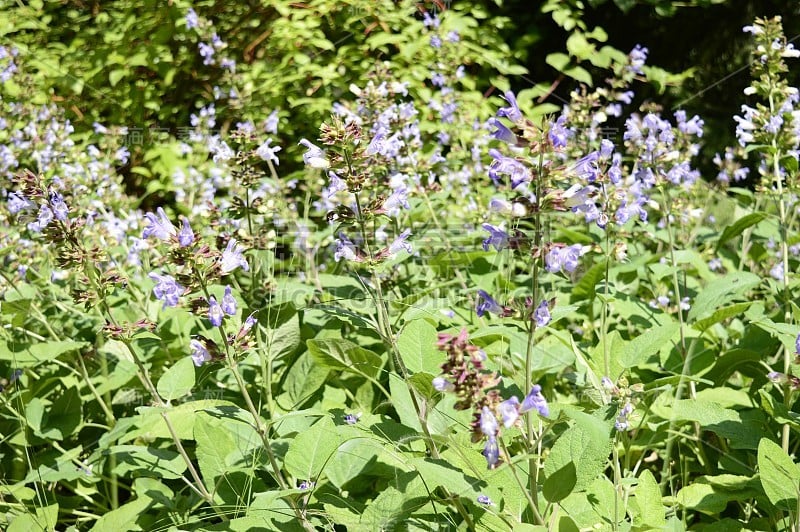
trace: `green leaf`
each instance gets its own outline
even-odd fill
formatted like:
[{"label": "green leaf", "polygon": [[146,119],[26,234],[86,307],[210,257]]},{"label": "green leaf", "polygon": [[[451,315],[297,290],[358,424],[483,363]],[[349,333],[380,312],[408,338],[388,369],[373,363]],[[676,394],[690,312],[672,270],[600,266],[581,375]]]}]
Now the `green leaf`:
[{"label": "green leaf", "polygon": [[195,367],[191,357],[183,357],[167,369],[158,381],[157,386],[157,390],[160,396],[167,401],[171,401],[182,397],[190,393],[195,384]]},{"label": "green leaf", "polygon": [[417,458],[412,461],[410,465],[416,469],[429,490],[439,486],[447,488],[453,494],[462,497],[473,499],[479,495],[475,488],[479,481],[467,477],[459,470],[444,460],[428,458]]},{"label": "green leaf", "polygon": [[754,274],[747,272],[734,272],[709,283],[706,287],[702,289],[693,302],[687,317],[688,321],[692,323],[712,315],[716,309],[731,302],[736,299],[743,297],[744,293],[760,284],[761,278]]},{"label": "green leaf", "polygon": [[620,362],[624,368],[631,368],[644,363],[652,355],[660,351],[661,349],[670,344],[670,340],[678,331],[681,325],[671,320],[669,323],[647,330],[631,341],[623,344],[617,355]]},{"label": "green leaf", "polygon": [[552,53],[547,55],[545,59],[546,63],[555,69],[560,72],[570,63],[570,59],[568,55],[563,53]]},{"label": "green leaf", "polygon": [[399,334],[397,341],[397,347],[408,370],[413,373],[422,372],[437,375],[441,373],[440,367],[444,358],[436,346],[437,334],[436,328],[424,319],[418,319],[408,323]]},{"label": "green leaf", "polygon": [[713,487],[707,484],[697,483],[693,483],[680,489],[676,496],[677,503],[684,507],[684,508],[706,513],[710,515],[717,514],[725,509],[728,503],[728,499],[724,494],[716,492]]},{"label": "green leaf", "polygon": [[[382,465],[380,462],[388,462],[394,465],[399,464],[386,450],[381,442],[371,438],[355,437],[344,441],[336,450],[334,457],[329,463],[325,470],[326,475],[335,486],[340,489],[349,481],[359,478],[365,478]],[[391,468],[384,468],[391,472]]]},{"label": "green leaf", "polygon": [[580,491],[586,488],[605,468],[608,457],[611,451],[612,441],[609,435],[609,426],[602,420],[587,415],[576,419],[577,423],[565,431],[554,444],[545,463],[544,470],[546,477],[550,477],[570,463],[572,463],[576,472],[575,491]]},{"label": "green leaf", "polygon": [[800,471],[798,467],[781,447],[767,438],[761,438],[758,447],[758,464],[761,483],[766,494],[772,504],[785,511],[795,511],[797,506],[798,493],[800,489]]},{"label": "green leaf", "polygon": [[662,502],[662,496],[657,482],[652,472],[645,468],[639,476],[639,481],[635,491],[635,500],[637,501],[640,511],[640,515],[643,525],[657,529],[661,529],[666,524],[665,513],[665,508]]},{"label": "green leaf", "polygon": [[10,345],[6,342],[0,342],[0,360],[13,362],[15,365],[32,364],[52,360],[65,353],[82,349],[88,346],[88,342],[83,342],[68,340],[62,341],[43,342],[31,345]]},{"label": "green leaf", "polygon": [[767,217],[767,213],[761,212],[754,212],[746,215],[729,225],[727,225],[717,242],[716,247],[717,250],[725,243],[733,238],[738,236],[743,233],[746,229],[759,223]]},{"label": "green leaf", "polygon": [[715,324],[738,315],[746,311],[753,302],[742,302],[726,306],[719,309],[706,318],[698,320],[692,324],[692,327],[699,331],[704,331]]},{"label": "green leaf", "polygon": [[345,339],[318,339],[316,340],[308,340],[307,344],[310,355],[319,364],[332,369],[347,371],[375,378],[384,364],[380,356]]},{"label": "green leaf", "polygon": [[152,500],[148,498],[137,498],[109,512],[105,513],[96,521],[92,531],[103,532],[110,530],[119,531],[142,529],[136,524],[139,517],[143,515],[152,504]]},{"label": "green leaf", "polygon": [[574,297],[582,299],[594,299],[596,292],[596,286],[605,276],[607,259],[605,259],[600,262],[592,266],[574,286],[572,292]]},{"label": "green leaf", "polygon": [[295,478],[306,480],[317,480],[327,463],[331,460],[342,441],[341,437],[336,430],[333,421],[328,417],[323,417],[309,429],[298,434],[291,442],[287,451],[284,464],[287,471]]},{"label": "green leaf", "polygon": [[574,66],[563,70],[563,73],[572,78],[589,86],[592,86],[593,82],[591,75],[587,70],[582,67],[578,66]]},{"label": "green leaf", "polygon": [[232,504],[246,496],[244,492],[246,488],[239,482],[232,480],[235,472],[243,472],[242,478],[247,478],[258,464],[257,456],[261,456],[262,442],[252,425],[233,419],[213,416],[206,412],[200,412],[194,425],[194,438],[196,442],[196,454],[199,467],[207,489],[222,501]]},{"label": "green leaf", "polygon": [[47,406],[45,402],[37,397],[33,398],[26,407],[26,417],[35,434],[43,438],[61,441],[73,434],[80,427],[82,420],[82,404],[79,392],[76,387],[68,387],[61,396],[54,399],[51,405]]},{"label": "green leaf", "polygon": [[589,59],[596,51],[595,46],[589,42],[583,34],[579,32],[575,32],[567,38],[566,46],[569,53],[580,60]]},{"label": "green leaf", "polygon": [[301,404],[319,390],[326,380],[330,372],[330,367],[318,364],[312,357],[309,352],[305,352],[296,359],[287,373],[282,387],[292,403],[293,407]]},{"label": "green leaf", "polygon": [[663,394],[652,404],[652,413],[665,419],[673,421],[686,421],[699,423],[703,429],[711,431],[722,437],[728,438],[733,448],[755,449],[758,444],[758,437],[761,430],[759,423],[752,419],[745,418],[736,410],[725,408],[713,401],[700,399],[687,399],[676,401],[668,394]]},{"label": "green leaf", "polygon": [[118,445],[102,451],[103,456],[115,455],[117,459],[117,466],[113,471],[118,475],[129,478],[136,476],[152,476],[156,478],[177,479],[181,477],[187,467],[185,462],[178,452],[167,449],[163,449],[134,445]]},{"label": "green leaf", "polygon": [[112,87],[117,85],[117,84],[127,73],[127,69],[116,69],[109,72],[109,83]]},{"label": "green leaf", "polygon": [[293,305],[285,305],[276,317],[268,315],[264,318],[265,334],[265,342],[268,350],[269,356],[273,359],[294,353],[301,344],[301,337],[299,316]]},{"label": "green leaf", "polygon": [[567,497],[573,490],[577,482],[576,470],[574,462],[570,461],[561,468],[546,478],[543,484],[542,493],[547,501],[553,503],[558,502]]},{"label": "green leaf", "polygon": [[374,321],[367,316],[362,315],[354,311],[330,304],[315,304],[314,308],[325,312],[334,316],[340,320],[354,326],[377,331],[378,328]]}]

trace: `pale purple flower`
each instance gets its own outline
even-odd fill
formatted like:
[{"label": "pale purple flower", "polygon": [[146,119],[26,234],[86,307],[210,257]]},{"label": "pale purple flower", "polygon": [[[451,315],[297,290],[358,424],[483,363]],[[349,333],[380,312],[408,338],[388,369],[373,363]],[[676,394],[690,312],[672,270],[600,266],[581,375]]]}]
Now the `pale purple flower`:
[{"label": "pale purple flower", "polygon": [[348,187],[346,181],[342,179],[334,172],[330,171],[328,174],[330,181],[328,188],[323,192],[323,196],[327,199],[329,199],[339,192],[347,190]]},{"label": "pale purple flower", "polygon": [[530,175],[525,165],[513,158],[505,156],[496,149],[490,149],[489,153],[494,159],[490,165],[488,173],[491,179],[497,184],[501,175],[508,175],[511,181],[512,188],[516,188],[523,183],[530,180]]},{"label": "pale purple flower", "polygon": [[365,155],[375,155],[377,154],[384,155],[385,149],[384,145],[384,141],[386,137],[386,133],[382,130],[379,130],[374,136],[368,145],[365,150]]},{"label": "pale purple flower", "polygon": [[548,137],[554,148],[563,148],[567,146],[567,140],[570,135],[569,129],[565,127],[566,119],[566,115],[561,115],[554,123],[550,122],[550,129],[548,133]]},{"label": "pale purple flower", "polygon": [[498,407],[502,419],[503,425],[507,428],[511,427],[515,423],[519,416],[519,410],[520,404],[519,400],[516,396],[512,396],[511,398],[500,403]]},{"label": "pale purple flower", "polygon": [[194,241],[195,237],[193,232],[190,226],[189,221],[186,217],[183,217],[182,222],[182,227],[178,235],[178,239],[180,247],[187,247],[191,245]]},{"label": "pale purple flower", "polygon": [[209,305],[208,316],[209,320],[213,326],[217,327],[221,326],[224,317],[224,313],[220,305],[217,301],[215,297],[211,295],[208,301]]},{"label": "pale purple flower", "polygon": [[578,265],[579,259],[583,253],[581,244],[575,244],[570,246],[560,247],[556,246],[551,248],[545,257],[546,270],[552,273],[557,273],[563,270],[570,273],[574,272]]},{"label": "pale purple flower", "polygon": [[343,420],[344,418],[345,423],[349,425],[353,425],[357,423],[359,418],[357,414],[348,413],[350,414],[345,414]]},{"label": "pale purple flower", "polygon": [[220,267],[222,273],[226,274],[234,271],[237,267],[241,267],[245,271],[249,271],[249,266],[246,259],[243,254],[244,247],[238,244],[234,238],[231,238],[221,256]]},{"label": "pale purple flower", "polygon": [[201,41],[198,46],[200,56],[204,58],[203,63],[206,66],[215,64],[213,57],[215,52],[214,48],[210,45]]},{"label": "pale purple flower", "polygon": [[523,401],[520,409],[520,413],[525,413],[531,410],[537,410],[540,415],[544,417],[549,417],[549,408],[546,400],[541,393],[541,386],[537,384],[532,386],[531,390]]},{"label": "pale purple flower", "polygon": [[195,366],[200,367],[206,362],[210,362],[212,358],[209,351],[204,344],[200,341],[196,339],[192,339],[190,342],[191,353],[191,357]]},{"label": "pale purple flower", "polygon": [[770,270],[770,276],[777,280],[782,282],[784,277],[784,268],[782,262],[777,262]]},{"label": "pale purple flower", "polygon": [[267,118],[264,126],[266,133],[277,134],[279,122],[278,109],[274,109]]},{"label": "pale purple flower", "polygon": [[225,288],[224,295],[221,302],[221,308],[225,314],[232,316],[236,314],[237,306],[236,299],[233,297],[231,288],[228,284]]},{"label": "pale purple flower", "polygon": [[491,126],[497,128],[489,134],[494,139],[500,140],[509,144],[516,144],[518,139],[516,135],[499,120],[493,117],[486,122]]},{"label": "pale purple flower", "polygon": [[455,389],[454,383],[449,382],[446,378],[439,376],[441,377],[436,377],[432,380],[432,384],[435,389],[440,392],[449,392]]},{"label": "pale purple flower", "polygon": [[626,68],[630,71],[636,74],[643,74],[642,67],[644,66],[648,53],[648,48],[640,46],[638,43],[629,54],[630,65]]},{"label": "pale purple flower", "polygon": [[52,210],[46,205],[41,205],[38,213],[37,220],[33,222],[28,223],[27,226],[28,230],[35,232],[40,232],[44,230],[49,224],[53,220],[54,216]]},{"label": "pale purple flower", "polygon": [[410,254],[414,252],[413,251],[411,244],[407,242],[407,238],[409,237],[411,233],[410,229],[406,229],[397,237],[394,240],[388,247],[388,255],[393,256],[400,251],[403,250]]},{"label": "pale purple flower", "polygon": [[130,156],[130,152],[127,147],[123,146],[116,150],[114,157],[123,165],[127,164]]},{"label": "pale purple flower", "polygon": [[301,139],[299,143],[308,149],[303,155],[304,164],[305,164],[314,168],[323,169],[328,168],[330,164],[325,157],[324,151],[306,139]]},{"label": "pale purple flower", "polygon": [[488,251],[490,246],[494,246],[497,251],[500,251],[508,247],[509,240],[509,236],[503,229],[484,222],[481,227],[490,233],[489,237],[483,241],[483,250]]},{"label": "pale purple flower", "polygon": [[194,29],[199,27],[199,19],[197,13],[191,8],[189,8],[185,17],[186,25],[186,29]]},{"label": "pale purple flower", "polygon": [[601,146],[599,152],[600,158],[607,160],[612,154],[614,150],[614,144],[611,140],[607,139],[601,139]]},{"label": "pale purple flower", "polygon": [[66,221],[68,216],[68,208],[65,202],[63,197],[60,193],[56,192],[52,192],[50,195],[50,204],[52,208],[55,218],[61,221]]},{"label": "pale purple flower", "polygon": [[598,160],[600,156],[600,152],[596,151],[588,154],[579,160],[574,167],[577,177],[590,183],[594,182],[600,174],[600,170],[598,164]]},{"label": "pale purple flower", "polygon": [[269,138],[257,148],[255,152],[262,160],[267,161],[271,161],[278,165],[279,161],[276,153],[282,149],[280,146],[270,146],[273,139]]},{"label": "pale purple flower", "polygon": [[439,28],[440,21],[437,15],[435,13],[432,17],[429,12],[425,12],[423,16],[423,23],[426,28],[431,28],[435,29]]},{"label": "pale purple flower", "polygon": [[246,320],[236,335],[236,339],[240,339],[247,335],[257,322],[256,318],[254,316],[255,313],[251,313]]},{"label": "pale purple flower", "polygon": [[382,211],[390,216],[394,216],[399,213],[401,208],[406,209],[410,209],[410,205],[408,201],[408,191],[407,187],[403,185],[394,190],[391,195],[387,198],[382,207]]},{"label": "pale purple flower", "polygon": [[147,275],[156,282],[153,291],[154,296],[159,300],[163,301],[163,308],[177,306],[179,298],[184,293],[184,287],[178,284],[172,276],[168,275],[162,275],[152,272]]},{"label": "pale purple flower", "polygon": [[500,108],[497,112],[497,116],[501,117],[505,117],[516,123],[522,119],[522,114],[518,106],[514,93],[509,90],[504,93],[503,98],[509,103],[509,107]]},{"label": "pale purple flower", "polygon": [[355,245],[347,236],[340,232],[339,238],[335,241],[336,247],[334,254],[334,259],[337,263],[342,259],[354,262],[362,262],[363,258],[359,254]]},{"label": "pale purple flower", "polygon": [[486,457],[488,468],[494,468],[498,464],[499,460],[499,448],[495,436],[490,436],[488,439],[486,444],[482,453]]},{"label": "pale purple flower", "polygon": [[694,135],[702,138],[704,122],[698,115],[694,115],[691,119],[687,120],[686,117],[686,112],[683,110],[679,110],[674,113],[679,131],[689,135]]},{"label": "pale purple flower", "polygon": [[481,317],[488,312],[500,315],[505,315],[505,308],[500,305],[486,292],[482,290],[478,290],[478,300],[476,308],[477,317]]},{"label": "pale purple flower", "polygon": [[212,45],[213,45],[215,49],[221,49],[225,47],[226,47],[226,43],[221,39],[217,33],[213,33],[211,37]]},{"label": "pale purple flower", "polygon": [[496,436],[499,429],[499,425],[496,417],[488,407],[485,405],[482,409],[480,419],[480,428],[482,433],[490,438]]},{"label": "pale purple flower", "polygon": [[481,494],[476,499],[478,503],[486,506],[490,506],[494,505],[494,504],[490,498],[486,495]]},{"label": "pale purple flower", "polygon": [[176,233],[176,229],[171,222],[165,213],[162,207],[157,207],[157,216],[152,213],[146,213],[144,216],[148,224],[143,231],[142,238],[148,238],[152,236],[162,240],[168,240]]},{"label": "pale purple flower", "polygon": [[34,206],[24,195],[22,192],[11,192],[8,196],[7,205],[8,211],[12,214],[16,214],[22,210],[33,208]]},{"label": "pale purple flower", "polygon": [[543,327],[550,323],[551,319],[551,315],[549,311],[549,305],[547,300],[543,300],[538,306],[534,312],[533,317],[538,327]]}]

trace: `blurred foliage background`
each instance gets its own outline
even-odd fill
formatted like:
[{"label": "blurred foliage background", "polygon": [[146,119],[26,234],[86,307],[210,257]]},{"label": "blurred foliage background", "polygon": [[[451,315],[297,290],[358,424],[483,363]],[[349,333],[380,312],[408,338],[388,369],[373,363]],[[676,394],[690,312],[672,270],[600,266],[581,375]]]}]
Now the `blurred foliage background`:
[{"label": "blurred foliage background", "polygon": [[[712,154],[733,143],[733,120],[748,78],[747,36],[740,30],[756,16],[782,15],[789,40],[800,34],[800,3],[787,1],[659,0],[580,0],[533,2],[526,0],[439,0],[419,2],[406,0],[212,1],[140,1],[22,0],[0,6],[0,39],[19,48],[39,90],[15,97],[48,99],[64,107],[77,132],[90,130],[95,122],[147,131],[153,128],[176,139],[202,106],[215,102],[218,128],[226,131],[241,119],[261,123],[274,109],[280,109],[282,142],[291,154],[299,137],[315,138],[318,124],[329,116],[331,106],[380,61],[388,61],[396,78],[406,81],[413,93],[425,95],[425,66],[435,52],[422,37],[423,14],[450,11],[445,22],[460,33],[463,45],[460,60],[469,71],[468,84],[483,99],[487,116],[492,105],[485,98],[508,88],[521,92],[523,106],[539,105],[542,112],[556,112],[578,82],[601,83],[610,60],[640,44],[650,50],[646,73],[649,84],[638,89],[635,104],[657,97],[661,103],[702,115],[707,124],[704,152],[709,165]],[[129,166],[120,170],[134,193],[151,178],[168,170],[162,148],[146,143],[133,147]],[[213,65],[206,65],[198,47],[215,33],[225,43]],[[199,28],[189,28],[185,17],[192,7],[201,21]],[[235,70],[220,67],[221,54],[235,62]],[[235,89],[236,97],[218,97]]]}]

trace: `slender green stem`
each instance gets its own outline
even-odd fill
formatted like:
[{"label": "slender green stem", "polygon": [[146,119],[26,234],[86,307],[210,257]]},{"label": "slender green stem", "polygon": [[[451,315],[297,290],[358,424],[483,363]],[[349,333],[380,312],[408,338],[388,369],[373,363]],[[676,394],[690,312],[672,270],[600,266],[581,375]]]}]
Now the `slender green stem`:
[{"label": "slender green stem", "polygon": [[[779,227],[782,267],[783,271],[782,288],[784,311],[784,323],[792,324],[793,318],[791,310],[791,295],[789,287],[790,275],[788,241],[787,206],[780,166],[781,151],[776,133],[773,137],[771,145],[772,149],[774,181],[777,189],[780,222]],[[793,389],[791,381],[787,379],[784,385],[784,401],[787,411],[791,408]],[[789,452],[790,428],[789,424],[785,423],[782,428],[782,447],[785,452]],[[792,353],[784,347],[783,367],[784,373],[788,375],[791,369]],[[769,101],[771,115],[775,115],[775,107],[773,97],[770,92]]]},{"label": "slender green stem", "polygon": [[[525,496],[531,508],[531,510],[538,525],[544,525],[544,520],[538,509],[538,504],[533,498],[531,493],[517,473],[516,467],[513,461],[509,458],[508,465],[511,473],[520,489]],[[499,440],[505,455],[510,457],[510,454],[504,440],[500,437]]]},{"label": "slender green stem", "polygon": [[[379,332],[388,346],[393,367],[407,384],[410,397],[419,421],[425,443],[432,458],[436,459],[440,458],[438,449],[428,426],[427,417],[427,410],[424,400],[420,398],[408,379],[410,375],[398,350],[382,288],[381,281],[375,269],[371,263],[373,259],[369,244],[369,238],[366,231],[366,221],[364,217],[358,193],[354,193],[357,213],[356,218],[361,231],[364,244],[364,250],[370,264],[374,292],[369,292],[377,308]],[[471,516],[459,499],[451,494],[447,489],[443,488],[446,494],[446,498],[451,502],[461,516],[469,530],[475,529]]]},{"label": "slender green stem", "polygon": [[[289,486],[284,477],[271,444],[269,432],[269,427],[265,425],[250,395],[245,382],[238,369],[238,364],[235,354],[231,350],[223,324],[217,326],[224,347],[227,365],[233,376],[244,400],[245,405],[253,420],[253,426],[262,442],[262,446],[267,454],[272,470],[273,476],[281,489],[287,490]],[[313,526],[309,521],[304,511],[299,508],[295,503],[289,503],[305,530],[311,532],[315,530]],[[205,281],[200,272],[194,269],[193,273],[207,301],[211,299]],[[264,383],[266,387],[270,383]]]},{"label": "slender green stem", "polygon": [[[537,170],[533,180],[534,188],[534,235],[532,247],[533,253],[530,266],[531,284],[531,296],[532,300],[531,311],[536,308],[540,301],[539,263],[541,259],[543,238],[541,212],[541,180],[543,179],[544,159],[543,147],[539,149]],[[532,497],[533,503],[538,504],[538,473],[540,462],[539,453],[533,453],[534,441],[534,435],[533,416],[529,415],[526,419],[526,430],[528,435],[527,446],[531,456],[529,460],[529,487]],[[528,333],[525,361],[525,393],[529,392],[533,385],[532,379],[533,367],[533,350],[535,342],[536,322],[530,314],[525,316]],[[540,145],[545,146],[544,140]]]},{"label": "slender green stem", "polygon": [[[162,411],[161,415],[175,443],[179,453],[184,460],[198,490],[200,494],[213,509],[217,511],[214,502],[214,498],[207,490],[199,474],[193,464],[190,458],[186,452],[168,416],[166,411]],[[217,513],[226,521],[229,519],[223,514],[219,512]]]}]

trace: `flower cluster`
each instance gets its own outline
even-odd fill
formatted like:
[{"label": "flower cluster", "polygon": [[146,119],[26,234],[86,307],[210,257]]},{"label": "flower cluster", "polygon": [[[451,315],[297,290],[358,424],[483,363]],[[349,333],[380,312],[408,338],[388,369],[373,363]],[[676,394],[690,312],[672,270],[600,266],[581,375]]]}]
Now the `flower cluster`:
[{"label": "flower cluster", "polygon": [[501,429],[500,422],[506,429],[514,426],[521,415],[534,410],[544,417],[549,416],[549,408],[539,385],[535,385],[521,403],[516,396],[503,401],[498,390],[493,389],[500,383],[496,373],[486,371],[483,364],[486,359],[486,354],[476,346],[469,342],[467,330],[463,328],[458,335],[440,334],[437,347],[447,354],[447,360],[442,366],[443,376],[435,377],[432,384],[437,391],[455,394],[458,400],[453,407],[458,410],[473,409],[472,436],[473,442],[477,442],[486,437],[486,442],[483,453],[490,468],[496,467],[500,462],[500,449],[498,443]]},{"label": "flower cluster", "polygon": [[201,19],[197,13],[193,8],[189,8],[185,17],[186,29],[195,31],[203,40],[198,43],[198,50],[199,54],[203,59],[203,65],[208,66],[217,66],[232,73],[236,71],[236,63],[234,59],[223,55],[216,57],[216,54],[223,51],[228,46],[213,29],[213,24],[209,21],[205,19]]},{"label": "flower cluster", "polygon": [[618,413],[615,422],[615,429],[620,432],[631,430],[632,420],[638,400],[638,396],[643,390],[643,386],[640,384],[629,385],[627,379],[621,377],[616,385],[609,377],[605,376],[601,380],[601,385],[605,393],[609,394],[611,398],[618,406]]},{"label": "flower cluster", "polygon": [[[330,182],[317,205],[321,208],[328,210],[327,219],[344,227],[355,225],[356,231],[338,231],[334,255],[336,261],[344,259],[350,262],[382,262],[393,258],[401,252],[410,254],[414,251],[408,240],[412,231],[406,227],[389,242],[385,227],[389,220],[401,220],[404,212],[410,208],[409,199],[415,188],[423,185],[423,173],[437,162],[421,159],[422,144],[417,118],[418,112],[413,103],[403,100],[408,95],[405,84],[369,81],[363,89],[352,85],[351,89],[358,97],[355,111],[340,103],[335,106],[335,116],[330,124],[323,124],[321,141],[328,149],[324,150],[306,139],[300,141],[307,149],[303,156],[305,164],[312,168],[326,170]],[[377,229],[368,235],[360,232],[367,220],[375,220]],[[366,253],[362,248],[369,249],[371,254]]]}]

